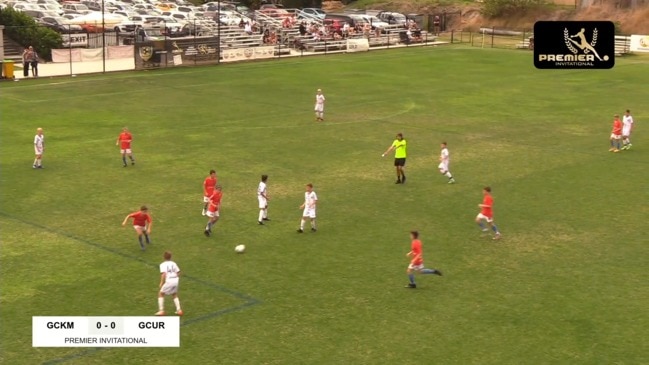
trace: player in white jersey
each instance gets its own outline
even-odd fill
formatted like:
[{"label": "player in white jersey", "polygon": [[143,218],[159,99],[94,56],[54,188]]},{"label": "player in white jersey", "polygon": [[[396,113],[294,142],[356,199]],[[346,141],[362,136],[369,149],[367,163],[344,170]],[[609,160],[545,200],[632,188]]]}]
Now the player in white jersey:
[{"label": "player in white jersey", "polygon": [[316,121],[324,121],[323,117],[324,115],[324,111],[325,97],[322,93],[322,89],[318,89],[317,92],[316,98],[315,109],[314,107],[316,117]]},{"label": "player in white jersey", "polygon": [[42,168],[42,157],[44,150],[44,137],[42,128],[37,128],[37,133],[34,138],[34,142],[35,158],[33,165],[34,169],[38,168]]},{"label": "player in white jersey", "polygon": [[318,198],[316,194],[313,190],[313,185],[310,183],[306,185],[305,200],[303,204],[298,208],[303,210],[302,218],[300,222],[300,228],[296,231],[299,233],[303,233],[305,224],[307,219],[309,219],[311,224],[311,231],[316,233],[316,206]]},{"label": "player in white jersey", "polygon": [[180,270],[177,264],[171,260],[172,255],[170,251],[166,251],[163,256],[165,261],[160,264],[161,281],[159,285],[158,300],[158,307],[159,311],[154,314],[157,316],[161,316],[165,315],[164,308],[164,300],[166,295],[170,295],[173,296],[173,300],[176,308],[176,314],[182,317],[183,313],[180,304],[179,299],[177,294],[178,290]]},{"label": "player in white jersey", "polygon": [[622,132],[623,144],[622,150],[629,150],[632,146],[630,139],[630,135],[632,131],[633,127],[633,122],[634,124],[633,118],[630,114],[630,110],[627,109],[622,120],[623,126]]},{"label": "player in white jersey", "polygon": [[450,157],[446,142],[442,142],[440,148],[441,146],[441,151],[439,159],[440,162],[438,166],[439,172],[449,179],[448,183],[451,184],[455,183],[455,180],[449,170]]},{"label": "player in white jersey", "polygon": [[267,215],[268,204],[267,183],[268,175],[262,175],[260,183],[259,183],[257,192],[259,212],[258,223],[260,225],[264,225],[264,221],[268,221],[270,220]]}]

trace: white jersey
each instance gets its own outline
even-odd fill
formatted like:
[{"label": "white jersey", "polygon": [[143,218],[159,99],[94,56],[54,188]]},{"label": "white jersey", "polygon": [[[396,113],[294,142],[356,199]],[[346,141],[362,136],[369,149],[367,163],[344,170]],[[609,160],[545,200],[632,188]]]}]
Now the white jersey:
[{"label": "white jersey", "polygon": [[447,148],[443,148],[441,151],[440,156],[440,162],[445,164],[448,165],[449,161],[449,152]]},{"label": "white jersey", "polygon": [[176,263],[172,261],[166,261],[160,264],[160,273],[166,273],[165,282],[168,283],[177,283],[178,281],[180,269]]},{"label": "white jersey", "polygon": [[313,191],[309,192],[305,192],[305,209],[315,209],[316,203],[318,199],[316,193]]},{"label": "white jersey", "polygon": [[324,105],[325,100],[325,96],[322,94],[317,94],[316,97],[316,105],[317,105],[321,106]]},{"label": "white jersey", "polygon": [[44,145],[44,135],[40,135],[36,134],[34,138],[34,145],[35,149],[40,150],[42,150]]},{"label": "white jersey", "polygon": [[633,119],[634,118],[630,115],[625,115],[623,118],[623,129],[628,130],[630,130],[634,122]]},{"label": "white jersey", "polygon": [[258,197],[263,198],[266,196],[267,187],[265,182],[260,182],[258,188],[257,193]]}]

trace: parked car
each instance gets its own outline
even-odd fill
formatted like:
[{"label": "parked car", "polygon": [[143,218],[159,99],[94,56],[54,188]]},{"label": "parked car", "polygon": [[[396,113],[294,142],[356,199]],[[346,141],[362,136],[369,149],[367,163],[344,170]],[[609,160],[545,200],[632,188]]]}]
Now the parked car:
[{"label": "parked car", "polygon": [[165,36],[163,33],[163,29],[159,28],[151,28],[141,27],[136,30],[137,36],[137,40],[142,42],[147,41],[165,40]]},{"label": "parked car", "polygon": [[79,33],[83,32],[83,28],[79,25],[69,23],[69,20],[63,17],[41,17],[41,23],[49,28],[54,30],[60,33]]},{"label": "parked car", "polygon": [[90,10],[86,5],[78,3],[64,3],[62,7],[64,11],[73,11],[79,13],[86,12]]},{"label": "parked car", "polygon": [[41,9],[47,11],[59,14],[60,15],[64,14],[64,12],[62,8],[58,5],[46,4],[37,4]]},{"label": "parked car", "polygon": [[353,27],[357,25],[358,21],[354,19],[348,14],[331,13],[327,13],[324,19],[325,22],[331,22],[333,23],[334,21],[342,25],[346,23]]},{"label": "parked car", "polygon": [[120,23],[116,24],[113,29],[116,33],[134,33],[137,28],[142,25],[135,22],[129,19],[126,19]]},{"label": "parked car", "polygon": [[27,10],[37,11],[41,10],[38,5],[24,2],[25,3],[17,3],[13,5],[13,9],[20,12],[23,12]]},{"label": "parked car", "polygon": [[284,9],[284,7],[282,4],[278,4],[266,3],[267,4],[263,4],[260,6],[260,10],[265,9]]},{"label": "parked car", "polygon": [[308,16],[315,17],[320,19],[324,19],[326,15],[326,13],[320,8],[304,8],[303,10],[302,8],[302,13],[297,17],[300,18],[307,18],[302,15],[303,14],[304,14]]},{"label": "parked car", "polygon": [[401,25],[406,24],[407,20],[406,16],[400,13],[381,11],[377,16],[379,19],[391,25]]},{"label": "parked car", "polygon": [[53,12],[42,10],[23,10],[22,12],[27,15],[35,19],[39,19],[45,17],[55,17],[60,15],[60,14]]},{"label": "parked car", "polygon": [[287,11],[283,9],[273,8],[263,8],[258,11],[262,14],[263,14],[272,18],[283,19],[291,16],[291,14]]},{"label": "parked car", "polygon": [[375,28],[384,29],[389,26],[389,23],[380,20],[380,19],[375,16],[367,15],[356,15],[354,16],[359,16],[365,23],[369,23],[372,27],[372,29],[377,29]]}]

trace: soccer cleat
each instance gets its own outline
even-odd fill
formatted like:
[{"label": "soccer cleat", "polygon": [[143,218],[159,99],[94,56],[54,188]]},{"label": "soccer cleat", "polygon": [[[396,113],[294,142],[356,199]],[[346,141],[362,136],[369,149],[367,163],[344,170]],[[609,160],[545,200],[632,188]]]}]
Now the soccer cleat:
[{"label": "soccer cleat", "polygon": [[33,168],[36,169],[38,167],[35,165],[33,165]]},{"label": "soccer cleat", "polygon": [[258,221],[259,226],[260,225],[264,225],[263,221]]},{"label": "soccer cleat", "polygon": [[38,169],[42,169],[44,167],[42,165],[38,165],[37,167]]},{"label": "soccer cleat", "polygon": [[405,184],[406,180],[406,176],[403,176],[402,178],[402,182],[400,183]]},{"label": "soccer cleat", "polygon": [[155,313],[155,316],[164,316],[165,314],[165,312],[163,311],[159,311]]},{"label": "soccer cleat", "polygon": [[211,232],[209,230],[205,230],[204,233],[206,237],[210,237],[211,236]]},{"label": "soccer cleat", "polygon": [[627,144],[626,148],[627,150],[631,149],[632,145],[630,142],[629,144]]},{"label": "soccer cleat", "polygon": [[616,149],[614,148],[613,147],[609,149],[609,152],[612,152]]},{"label": "soccer cleat", "polygon": [[417,287],[416,284],[410,283],[406,285],[405,288],[409,288],[413,289]]},{"label": "soccer cleat", "polygon": [[439,270],[435,269],[435,272],[433,272],[434,275],[443,276],[443,273]]},{"label": "soccer cleat", "polygon": [[270,219],[266,217],[267,218],[263,218],[263,221],[270,221]]},{"label": "soccer cleat", "polygon": [[298,228],[297,233],[303,233],[304,232],[303,229],[299,229]]},{"label": "soccer cleat", "polygon": [[202,211],[202,216],[206,216],[206,211],[204,208]]},{"label": "soccer cleat", "polygon": [[488,232],[490,230],[488,228],[484,228],[480,231],[484,232]]},{"label": "soccer cleat", "polygon": [[454,184],[456,182],[455,179],[451,178],[448,182],[448,184]]},{"label": "soccer cleat", "polygon": [[179,316],[183,316],[184,312],[182,310],[178,310],[174,313],[177,314]]},{"label": "soccer cleat", "polygon": [[311,228],[311,232],[317,232],[317,229],[315,228]]},{"label": "soccer cleat", "polygon": [[493,240],[497,240],[501,239],[501,235],[502,234],[498,233],[494,235]]},{"label": "soccer cleat", "polygon": [[135,161],[133,161],[132,160],[131,165],[135,165]]},{"label": "soccer cleat", "polygon": [[621,151],[618,149],[614,149],[613,152],[616,153]]},{"label": "soccer cleat", "polygon": [[401,184],[402,183],[400,179],[399,179],[394,183],[397,184]]}]

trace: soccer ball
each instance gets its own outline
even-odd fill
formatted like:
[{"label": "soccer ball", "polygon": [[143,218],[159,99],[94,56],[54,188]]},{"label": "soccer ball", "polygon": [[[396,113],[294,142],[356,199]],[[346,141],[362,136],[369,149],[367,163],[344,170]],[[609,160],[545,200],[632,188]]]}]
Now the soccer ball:
[{"label": "soccer ball", "polygon": [[235,252],[238,253],[244,253],[245,251],[245,245],[241,244],[235,247]]}]

